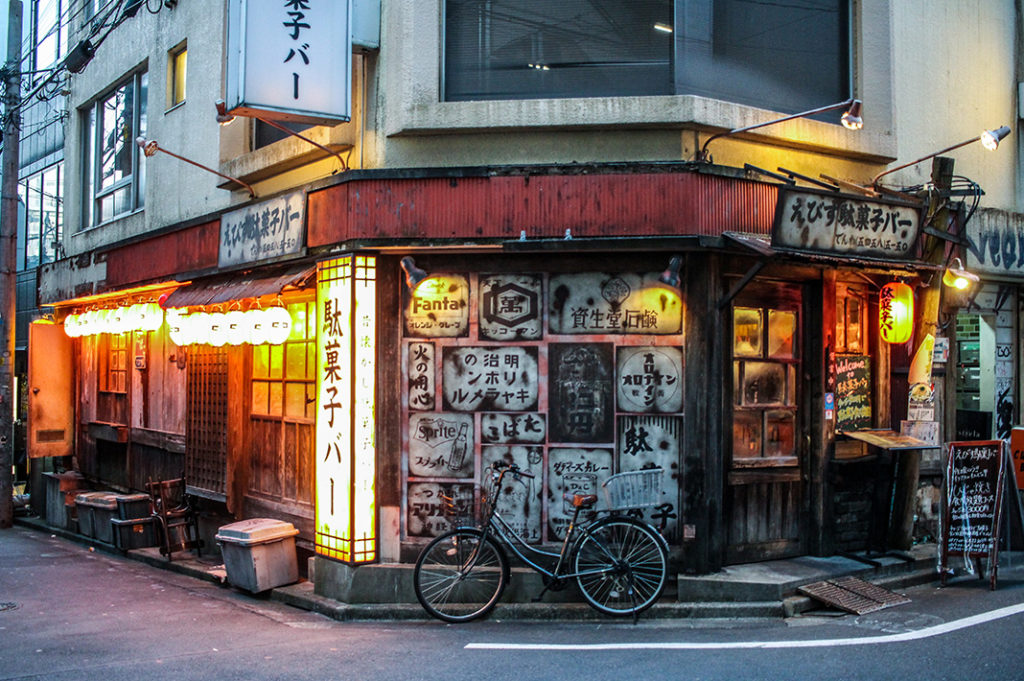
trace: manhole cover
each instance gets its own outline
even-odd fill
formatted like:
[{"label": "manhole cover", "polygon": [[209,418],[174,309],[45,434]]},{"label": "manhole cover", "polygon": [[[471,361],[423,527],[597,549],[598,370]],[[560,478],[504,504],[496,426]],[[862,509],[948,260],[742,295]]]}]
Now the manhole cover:
[{"label": "manhole cover", "polygon": [[0,612],[8,610],[12,610],[17,608],[19,604],[12,602],[0,602]]},{"label": "manhole cover", "polygon": [[847,577],[838,579],[819,582],[798,588],[798,592],[848,612],[860,615],[896,605],[911,602],[908,598],[854,577]]}]

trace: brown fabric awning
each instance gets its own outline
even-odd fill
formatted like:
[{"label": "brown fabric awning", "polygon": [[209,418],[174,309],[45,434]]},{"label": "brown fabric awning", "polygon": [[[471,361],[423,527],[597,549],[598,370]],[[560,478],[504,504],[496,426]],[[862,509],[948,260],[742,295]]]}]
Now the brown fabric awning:
[{"label": "brown fabric awning", "polygon": [[315,265],[304,263],[281,268],[265,268],[212,276],[195,280],[171,293],[164,305],[166,307],[192,307],[219,304],[247,298],[256,298],[267,295],[278,295],[290,287],[304,288],[315,274]]}]

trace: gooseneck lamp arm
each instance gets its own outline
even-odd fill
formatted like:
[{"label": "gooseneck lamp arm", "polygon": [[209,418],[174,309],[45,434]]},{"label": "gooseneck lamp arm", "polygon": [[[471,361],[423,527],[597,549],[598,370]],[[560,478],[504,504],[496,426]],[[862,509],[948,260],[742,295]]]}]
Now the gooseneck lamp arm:
[{"label": "gooseneck lamp arm", "polygon": [[760,123],[730,130],[713,135],[704,142],[695,160],[702,162],[710,162],[707,150],[710,143],[719,138],[749,131],[792,120],[811,116],[842,108],[847,110],[843,117],[843,125],[848,128],[856,130],[862,127],[861,111],[862,102],[854,97],[844,101]]},{"label": "gooseneck lamp arm", "polygon": [[942,155],[981,140],[987,149],[993,150],[997,148],[1000,141],[1010,134],[1010,126],[1002,126],[994,130],[986,131],[977,136],[932,153],[915,160],[886,170],[878,174],[872,179],[871,188],[877,188],[879,181],[882,177],[917,164],[929,159]]},{"label": "gooseneck lamp arm", "polygon": [[136,144],[144,153],[147,158],[155,155],[158,151],[190,164],[225,179],[243,186],[248,192],[251,198],[256,198],[256,193],[252,186],[239,179],[227,175],[187,158],[172,152],[159,146],[156,140],[147,140],[141,136],[136,139]]}]

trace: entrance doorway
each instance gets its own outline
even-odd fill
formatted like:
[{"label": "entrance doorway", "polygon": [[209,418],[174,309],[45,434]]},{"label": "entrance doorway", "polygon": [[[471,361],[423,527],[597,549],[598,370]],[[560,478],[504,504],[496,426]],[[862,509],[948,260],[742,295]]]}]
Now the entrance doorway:
[{"label": "entrance doorway", "polygon": [[801,392],[801,293],[798,287],[776,285],[757,287],[752,285],[733,303],[731,328],[732,386],[732,436],[726,470],[727,563],[774,559],[803,554],[805,550],[804,533],[806,496],[803,483],[806,454],[802,442],[801,416],[798,409]]}]

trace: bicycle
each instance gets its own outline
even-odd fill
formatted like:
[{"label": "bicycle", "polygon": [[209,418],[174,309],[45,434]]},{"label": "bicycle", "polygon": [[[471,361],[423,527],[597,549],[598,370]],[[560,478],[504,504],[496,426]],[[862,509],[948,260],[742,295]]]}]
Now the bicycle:
[{"label": "bicycle", "polygon": [[[451,623],[465,622],[485,616],[495,607],[509,581],[510,571],[506,548],[543,577],[544,589],[533,601],[538,603],[548,590],[560,590],[574,579],[588,605],[609,616],[637,616],[655,602],[666,584],[668,571],[668,546],[659,533],[647,523],[618,513],[624,510],[656,505],[662,469],[648,469],[612,475],[603,485],[611,508],[596,511],[595,519],[579,522],[581,512],[593,510],[598,498],[595,494],[565,493],[564,498],[573,507],[573,515],[558,553],[530,546],[501,515],[497,502],[506,475],[510,474],[517,480],[536,477],[512,464],[499,463],[488,467],[490,487],[485,490],[480,526],[460,526],[432,540],[419,554],[413,574],[415,595],[425,610],[433,617]],[[553,567],[544,567],[541,563],[553,563]]]}]

